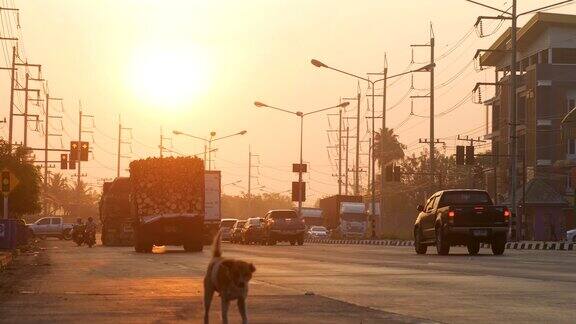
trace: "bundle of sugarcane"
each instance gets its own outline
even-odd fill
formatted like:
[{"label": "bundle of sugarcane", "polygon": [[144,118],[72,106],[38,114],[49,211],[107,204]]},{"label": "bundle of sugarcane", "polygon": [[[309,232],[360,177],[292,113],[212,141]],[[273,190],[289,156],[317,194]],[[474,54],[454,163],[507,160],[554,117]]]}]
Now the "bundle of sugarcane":
[{"label": "bundle of sugarcane", "polygon": [[204,168],[202,160],[194,157],[170,157],[166,158],[149,158],[130,162],[131,197],[138,217],[143,216],[163,214],[196,213],[204,214]]}]

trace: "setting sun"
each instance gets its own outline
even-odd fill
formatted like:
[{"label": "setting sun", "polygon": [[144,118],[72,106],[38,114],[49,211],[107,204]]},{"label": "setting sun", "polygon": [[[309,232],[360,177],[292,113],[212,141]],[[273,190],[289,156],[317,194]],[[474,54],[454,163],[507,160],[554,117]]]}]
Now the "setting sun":
[{"label": "setting sun", "polygon": [[153,107],[173,109],[181,109],[192,102],[208,88],[210,79],[210,63],[207,56],[200,48],[189,46],[156,46],[140,48],[134,54],[130,65],[129,81],[135,95],[141,101]]}]

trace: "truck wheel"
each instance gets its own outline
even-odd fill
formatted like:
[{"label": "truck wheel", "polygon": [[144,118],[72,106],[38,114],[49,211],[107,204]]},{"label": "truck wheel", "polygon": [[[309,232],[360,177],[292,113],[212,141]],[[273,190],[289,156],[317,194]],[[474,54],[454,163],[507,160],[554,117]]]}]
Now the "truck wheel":
[{"label": "truck wheel", "polygon": [[416,228],[414,232],[415,241],[414,244],[415,249],[416,253],[422,255],[422,254],[426,254],[427,250],[427,245],[423,244],[422,241],[422,234],[419,228]]},{"label": "truck wheel", "polygon": [[437,254],[440,255],[448,255],[450,250],[450,245],[445,236],[442,232],[443,232],[441,227],[436,227],[435,233],[436,235],[436,244]]},{"label": "truck wheel", "polygon": [[201,241],[193,241],[189,242],[186,242],[183,247],[186,252],[201,252],[203,249],[203,245]]},{"label": "truck wheel", "polygon": [[302,236],[298,238],[297,242],[299,246],[300,246],[304,245],[304,237]]},{"label": "truck wheel", "polygon": [[141,242],[137,242],[135,245],[135,251],[141,253],[151,253],[153,248],[153,244]]},{"label": "truck wheel", "polygon": [[501,255],[504,253],[506,244],[506,239],[502,237],[501,237],[493,239],[491,244],[491,248],[494,255]]},{"label": "truck wheel", "polygon": [[296,245],[296,241],[294,240],[290,240],[290,245],[295,246]]},{"label": "truck wheel", "polygon": [[276,245],[276,243],[277,243],[275,239],[270,238],[268,241],[268,245],[271,246]]},{"label": "truck wheel", "polygon": [[479,253],[480,247],[480,242],[476,240],[470,240],[467,245],[467,249],[470,255],[476,255]]}]

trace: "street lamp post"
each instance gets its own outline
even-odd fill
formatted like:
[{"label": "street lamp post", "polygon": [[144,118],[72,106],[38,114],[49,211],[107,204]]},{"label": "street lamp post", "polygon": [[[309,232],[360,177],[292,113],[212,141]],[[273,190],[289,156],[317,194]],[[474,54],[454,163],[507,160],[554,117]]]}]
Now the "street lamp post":
[{"label": "street lamp post", "polygon": [[[174,135],[181,135],[201,140],[207,143],[207,148],[205,144],[204,157],[205,165],[206,167],[206,161],[208,158],[208,170],[211,170],[211,153],[217,150],[212,148],[212,142],[219,140],[225,139],[231,137],[240,135],[244,135],[248,132],[245,130],[240,131],[240,132],[217,138],[215,138],[216,132],[212,131],[208,139],[196,136],[176,130],[172,130]],[[208,155],[208,157],[205,156]]]},{"label": "street lamp post", "polygon": [[300,138],[299,159],[300,167],[299,165],[298,176],[298,216],[301,217],[302,199],[302,176],[303,154],[303,137],[304,117],[313,114],[325,111],[330,109],[337,108],[343,108],[348,106],[350,102],[343,102],[338,105],[320,109],[305,113],[298,111],[293,111],[268,105],[258,101],[254,102],[255,107],[264,107],[269,108],[291,114],[300,117]]},{"label": "street lamp post", "polygon": [[[310,63],[317,67],[330,69],[355,78],[369,82],[371,86],[372,96],[371,94],[372,122],[372,145],[374,145],[375,141],[375,83],[384,82],[384,101],[386,97],[386,81],[389,79],[416,72],[420,72],[427,71],[435,66],[435,64],[429,64],[420,68],[389,76],[387,75],[386,71],[383,78],[374,80],[360,76],[332,67],[325,64],[313,58]],[[371,221],[375,221],[375,159],[376,161],[374,150],[372,150],[371,165],[371,192]],[[382,220],[383,208],[384,173],[383,170],[385,167],[382,162],[381,168],[382,168],[380,177],[381,185],[380,217]],[[384,151],[383,133],[385,128],[385,118],[386,108],[383,109],[382,123],[382,127],[380,143],[380,151],[382,155]],[[375,235],[375,230],[373,225],[372,230],[372,239]]]}]

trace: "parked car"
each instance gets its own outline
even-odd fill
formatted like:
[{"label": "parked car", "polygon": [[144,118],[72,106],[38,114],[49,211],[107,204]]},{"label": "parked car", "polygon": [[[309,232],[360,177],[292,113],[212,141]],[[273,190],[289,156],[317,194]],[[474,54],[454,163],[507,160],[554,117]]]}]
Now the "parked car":
[{"label": "parked car", "polygon": [[36,236],[43,239],[49,237],[56,237],[62,240],[64,239],[69,240],[71,239],[71,232],[74,225],[70,224],[64,223],[62,217],[45,217],[39,219],[35,222],[31,224],[27,224],[28,228],[33,232],[34,236]]},{"label": "parked car", "polygon": [[249,244],[254,243],[254,244],[263,242],[263,233],[262,218],[249,218],[244,225],[244,229],[242,233],[243,244]]},{"label": "parked car", "polygon": [[309,238],[327,238],[328,236],[328,230],[323,226],[311,226],[307,233]]},{"label": "parked car", "polygon": [[287,209],[285,210],[270,210],[266,215],[263,222],[263,236],[267,244],[274,245],[278,242],[286,241],[293,245],[297,243],[300,245],[304,245],[305,228],[304,221],[298,217],[296,211]]},{"label": "parked car", "polygon": [[573,229],[566,232],[567,242],[576,243],[576,229]]},{"label": "parked car", "polygon": [[230,242],[233,243],[238,243],[242,242],[242,234],[244,229],[244,225],[246,222],[246,220],[237,220],[234,224],[230,230]]},{"label": "parked car", "polygon": [[231,237],[230,235],[230,231],[234,225],[238,220],[237,219],[229,218],[225,218],[227,219],[222,219],[220,223],[220,229],[222,233],[222,240],[225,241],[229,241]]},{"label": "parked car", "polygon": [[417,209],[419,213],[414,226],[415,249],[417,254],[425,254],[429,245],[436,245],[437,253],[441,255],[448,255],[451,246],[460,245],[467,245],[469,254],[474,255],[478,253],[480,248],[480,243],[490,243],[493,254],[500,255],[504,253],[509,220],[511,213],[505,206],[495,206],[487,192],[482,190],[444,190],[436,193],[428,200],[425,206],[419,205]]}]

